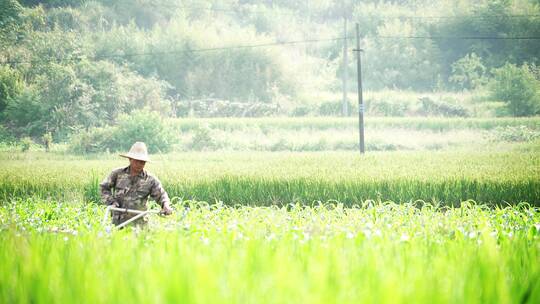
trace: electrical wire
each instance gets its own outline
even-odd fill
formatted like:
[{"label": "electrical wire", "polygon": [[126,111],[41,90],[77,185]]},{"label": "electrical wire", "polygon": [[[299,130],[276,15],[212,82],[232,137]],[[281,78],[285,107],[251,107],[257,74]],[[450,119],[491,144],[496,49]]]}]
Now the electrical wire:
[{"label": "electrical wire", "polygon": [[[352,39],[355,37],[335,37],[337,38],[300,40],[292,41],[273,42],[250,45],[245,45],[192,49],[172,50],[168,51],[141,53],[111,54],[99,55],[88,57],[55,58],[44,60],[10,60],[2,62],[3,65],[8,64],[37,63],[52,62],[79,61],[85,59],[89,59],[95,61],[111,58],[126,58],[140,56],[154,56],[185,53],[193,53],[242,49],[246,49],[266,47],[286,45],[304,44],[324,42],[337,41],[348,39]],[[524,36],[502,37],[470,36],[370,36],[370,38],[379,39],[419,39],[442,40],[540,40],[540,36],[532,36],[528,37]]]},{"label": "electrical wire", "polygon": [[74,61],[78,61],[86,58],[92,60],[100,60],[110,58],[144,56],[152,56],[185,53],[192,53],[216,51],[239,49],[245,49],[265,47],[273,46],[301,44],[336,41],[347,39],[346,37],[337,37],[339,38],[319,39],[311,39],[305,40],[289,41],[266,43],[251,45],[243,45],[223,47],[204,48],[196,49],[188,49],[165,51],[160,52],[138,53],[116,54],[99,55],[90,57],[57,58],[45,60],[35,60],[5,61],[1,64],[14,64],[29,63],[52,62]]}]

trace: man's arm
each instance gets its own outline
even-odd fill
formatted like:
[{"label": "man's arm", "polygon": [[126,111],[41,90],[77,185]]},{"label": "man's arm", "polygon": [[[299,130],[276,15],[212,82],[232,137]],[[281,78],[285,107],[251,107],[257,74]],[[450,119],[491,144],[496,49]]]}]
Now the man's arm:
[{"label": "man's arm", "polygon": [[163,187],[160,181],[156,178],[154,178],[154,182],[150,193],[151,198],[155,200],[162,208],[162,210],[165,215],[169,215],[172,214],[172,209],[170,205],[170,201],[167,193]]},{"label": "man's arm", "polygon": [[118,204],[115,200],[113,195],[112,190],[115,186],[117,177],[117,172],[113,171],[107,178],[100,183],[101,193],[101,198],[102,202],[106,205],[113,205],[118,208]]}]

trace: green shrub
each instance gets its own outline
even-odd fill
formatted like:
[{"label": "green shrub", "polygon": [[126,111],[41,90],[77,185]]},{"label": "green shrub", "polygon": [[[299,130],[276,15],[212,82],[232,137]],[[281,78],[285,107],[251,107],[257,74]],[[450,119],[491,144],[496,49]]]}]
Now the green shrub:
[{"label": "green shrub", "polygon": [[483,101],[472,104],[470,107],[471,116],[476,117],[500,117],[509,116],[509,112],[507,107],[504,102],[496,101]]},{"label": "green shrub", "polygon": [[[410,149],[402,145],[390,143],[387,143],[380,140],[372,140],[366,144],[366,150],[371,151],[390,151],[405,150]],[[358,149],[358,146],[354,148]]]},{"label": "green shrub", "polygon": [[449,117],[468,117],[469,115],[468,111],[463,107],[459,105],[449,103],[442,101],[435,101],[428,97],[420,97],[421,107],[420,112],[425,115],[431,115]]},{"label": "green shrub", "polygon": [[213,150],[216,146],[214,141],[210,133],[211,132],[210,128],[206,126],[201,126],[203,127],[198,127],[195,131],[193,136],[192,141],[188,148],[198,151],[207,150]]},{"label": "green shrub", "polygon": [[449,79],[450,82],[454,84],[461,89],[469,90],[478,88],[485,84],[486,67],[482,64],[482,58],[477,55],[473,52],[474,53],[469,54],[458,60],[452,64],[452,75]]},{"label": "green shrub", "polygon": [[305,116],[309,115],[312,111],[312,110],[309,106],[305,105],[300,105],[295,107],[294,107],[291,112],[291,116],[296,117]]},{"label": "green shrub", "polygon": [[21,80],[22,77],[19,75],[18,71],[12,69],[8,67],[0,66],[0,113],[6,109],[10,100],[14,98],[22,92],[23,88],[23,84]]},{"label": "green shrub", "polygon": [[335,116],[340,115],[341,111],[341,105],[339,101],[327,101],[329,102],[324,102],[320,104],[319,109],[319,114],[325,116]]},{"label": "green shrub", "polygon": [[15,138],[9,130],[5,127],[1,125],[0,126],[0,142],[3,143],[7,143],[9,144],[15,142],[16,140]]},{"label": "green shrub", "polygon": [[70,140],[69,146],[69,150],[74,153],[81,154],[86,154],[91,153],[102,152],[106,151],[108,146],[113,140],[113,133],[116,129],[113,127],[104,127],[102,128],[94,128],[87,130],[83,130],[73,135]]},{"label": "green shrub", "polygon": [[152,112],[144,110],[137,110],[128,115],[127,113],[120,116],[117,128],[115,130],[112,135],[112,141],[108,147],[113,151],[128,151],[135,141],[140,141],[145,142],[148,147],[150,153],[161,152],[166,152],[170,151],[172,142],[173,142],[171,134],[163,121],[162,117],[156,112]]},{"label": "green shrub", "polygon": [[29,151],[31,147],[34,143],[32,139],[29,137],[25,137],[23,138],[22,138],[20,143],[21,145],[21,151],[24,152]]},{"label": "green shrub", "polygon": [[534,76],[538,68],[525,64],[520,67],[507,63],[503,67],[493,70],[494,77],[490,84],[490,89],[492,96],[495,100],[499,100],[505,102],[510,112],[514,116],[532,116],[540,113],[540,81]]},{"label": "green shrub", "polygon": [[270,151],[285,151],[290,150],[290,143],[285,139],[281,138],[276,142],[272,144],[269,148]]},{"label": "green shrub", "polygon": [[527,142],[535,140],[540,138],[540,130],[536,130],[529,128],[526,126],[511,126],[507,127],[498,127],[494,129],[494,136],[493,140],[497,141],[520,142]]},{"label": "green shrub", "polygon": [[51,132],[48,132],[44,134],[42,138],[45,149],[48,152],[50,150],[53,140],[53,138]]},{"label": "green shrub", "polygon": [[279,104],[259,102],[232,102],[228,100],[212,98],[205,98],[202,99],[179,102],[176,107],[176,115],[182,117],[190,116],[203,117],[266,117],[276,115],[279,110]]},{"label": "green shrub", "polygon": [[145,142],[148,148],[150,153],[161,152],[169,152],[175,139],[158,113],[144,110],[135,111],[128,115],[121,115],[117,126],[113,126],[100,128],[93,128],[87,131],[83,131],[72,137],[70,144],[70,150],[76,153],[91,153],[109,151],[128,151],[135,141],[140,141]]},{"label": "green shrub", "polygon": [[408,102],[393,101],[385,99],[370,99],[366,101],[366,112],[372,115],[383,116],[406,116],[407,112],[410,110],[410,106]]}]

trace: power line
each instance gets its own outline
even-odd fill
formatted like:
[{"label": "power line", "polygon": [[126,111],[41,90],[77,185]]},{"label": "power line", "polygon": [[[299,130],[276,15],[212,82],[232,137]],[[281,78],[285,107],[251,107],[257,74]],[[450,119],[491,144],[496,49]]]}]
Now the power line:
[{"label": "power line", "polygon": [[[140,53],[112,54],[100,55],[89,57],[58,58],[45,60],[33,60],[5,61],[0,64],[13,64],[32,63],[53,62],[78,61],[86,58],[95,61],[110,58],[125,58],[141,56],[151,56],[175,54],[186,53],[192,53],[240,49],[247,49],[265,47],[285,45],[303,44],[334,41],[338,41],[347,39],[351,39],[354,37],[335,37],[337,38],[319,39],[314,39],[291,41],[274,42],[250,45],[244,45],[221,47],[176,50],[157,52]],[[540,36],[522,37],[517,36],[513,37],[497,37],[475,36],[369,36],[369,38],[388,39],[412,39],[449,40],[540,40]]]},{"label": "power line", "polygon": [[[151,2],[149,3],[145,3],[141,5],[153,6],[151,7],[175,8],[183,9],[200,10],[213,11],[227,13],[233,13],[237,14],[243,11],[246,11],[250,13],[267,13],[270,11],[253,10],[247,7],[241,7],[239,6],[235,8],[231,7],[228,8],[224,7],[217,7],[211,6],[213,7],[193,6],[185,5],[163,4],[159,4]],[[299,16],[299,14],[293,12],[289,13],[285,12],[272,12],[273,15],[280,15]]]},{"label": "power line", "polygon": [[86,58],[92,60],[99,60],[109,58],[145,56],[166,55],[171,54],[190,53],[205,52],[225,50],[258,48],[263,47],[286,45],[313,43],[344,40],[347,37],[337,37],[339,38],[319,39],[300,40],[294,41],[289,41],[266,43],[251,45],[243,45],[223,47],[218,47],[210,48],[175,50],[158,52],[140,53],[114,54],[100,55],[89,57],[55,58],[57,59],[39,60],[15,61],[7,61],[1,63],[3,64],[15,64],[28,63],[51,62],[78,61]]}]

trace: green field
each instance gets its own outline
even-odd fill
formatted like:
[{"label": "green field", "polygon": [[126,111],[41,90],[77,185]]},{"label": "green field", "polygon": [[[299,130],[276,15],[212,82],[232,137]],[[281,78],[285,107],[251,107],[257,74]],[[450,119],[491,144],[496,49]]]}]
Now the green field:
[{"label": "green field", "polygon": [[[331,129],[335,129],[358,128],[358,119],[354,117],[272,117],[266,118],[194,118],[170,119],[169,123],[172,124],[181,131],[187,131],[195,129],[202,125],[206,125],[211,128],[225,130],[234,130],[250,128],[292,130],[298,130],[307,128],[320,130]],[[460,129],[493,129],[497,127],[507,127],[524,126],[536,129],[540,129],[540,117],[522,117],[476,118],[464,118],[458,117],[454,118],[442,117],[365,117],[365,127],[373,129],[396,128],[423,130],[442,131]]]},{"label": "green field", "polygon": [[[399,124],[398,129],[381,126],[379,130],[401,130],[405,135],[415,131],[429,145],[439,135],[455,140],[460,145],[435,151],[426,149],[360,153],[355,151],[279,152],[226,150],[161,154],[154,154],[146,168],[160,178],[171,198],[176,212],[169,218],[153,217],[148,230],[117,230],[102,222],[105,208],[99,204],[98,183],[114,168],[127,165],[126,160],[113,153],[74,155],[57,147],[48,153],[35,148],[25,154],[8,147],[0,155],[0,303],[172,303],[538,303],[540,298],[540,160],[537,118],[520,120],[497,121],[433,119],[433,124],[409,119],[380,121]],[[255,125],[253,120],[224,120],[208,127],[232,140],[257,129],[268,134],[285,134],[287,129],[305,135],[306,129],[295,130],[288,119],[281,127],[278,119]],[[497,140],[477,139],[484,132],[503,133]],[[323,120],[315,132],[337,132],[341,127],[334,126],[325,131]],[[453,137],[460,131],[471,132],[471,141]],[[197,132],[190,127],[180,132]],[[341,129],[353,131],[352,124]]]},{"label": "green field", "polygon": [[[221,201],[229,205],[282,205],[297,202],[308,205],[322,201],[336,200],[348,206],[360,205],[367,200],[405,202],[420,200],[436,204],[457,205],[462,201],[474,200],[479,203],[513,204],[523,202],[540,206],[540,154],[533,152],[470,152],[449,151],[445,152],[396,152],[372,153],[364,156],[351,152],[275,153],[259,153],[217,152],[156,155],[147,168],[159,177],[172,197],[209,202]],[[49,156],[45,153],[22,154],[14,155],[10,153],[1,155],[5,160],[2,164],[3,170],[0,174],[0,198],[25,197],[32,195],[55,198],[99,201],[98,183],[113,168],[127,165],[126,161],[116,155],[102,155],[101,159],[87,160],[81,158],[65,159],[60,156]]]},{"label": "green field", "polygon": [[178,212],[170,218],[153,220],[149,231],[132,231],[107,232],[101,224],[103,208],[92,204],[81,204],[33,199],[5,200],[0,208],[0,303],[172,303],[365,303],[537,303],[540,299],[540,211],[527,205],[494,209],[468,203],[459,208],[438,208],[428,205],[420,207],[408,204],[378,203],[360,208],[345,208],[340,204],[323,204],[312,207],[297,205],[287,207],[227,207],[221,204],[185,203],[176,205]]},{"label": "green field", "polygon": [[[324,117],[297,117],[281,118],[206,118],[170,119],[167,124],[173,129],[172,133],[177,135],[173,149],[179,151],[205,150],[210,151],[220,150],[251,151],[358,151],[358,118]],[[366,116],[365,123],[366,149],[370,151],[410,151],[427,150],[432,151],[452,149],[485,149],[487,145],[499,149],[495,143],[505,142],[510,143],[528,141],[532,139],[540,139],[540,117],[524,118],[479,118],[409,117],[405,118],[389,117],[372,117]]]},{"label": "green field", "polygon": [[[540,0],[455,1],[441,0],[313,1],[264,0],[0,0],[0,304],[261,303],[487,304],[540,304]],[[144,168],[157,178],[137,179],[148,148],[151,159]],[[150,216],[117,223],[147,208]],[[160,201],[140,205],[148,191]],[[101,201],[109,203],[141,210],[112,209]],[[131,162],[130,174],[117,174]]]},{"label": "green field", "polygon": [[[165,151],[174,152],[213,151],[261,151],[284,152],[358,151],[358,118],[328,117],[267,117],[265,118],[170,118],[162,121],[163,130],[156,144],[161,145],[167,141],[167,146],[161,146]],[[406,117],[377,117],[365,116],[365,139],[367,151],[442,151],[451,149],[472,150],[508,150],[516,144],[536,141],[537,145],[540,140],[540,117],[514,118],[509,117],[489,118]],[[68,150],[77,153],[116,151],[119,146],[109,145],[122,140],[112,139],[113,133],[110,129],[100,129],[77,136],[69,143]],[[156,123],[152,119],[147,128]],[[146,133],[142,128],[139,132]]]}]

